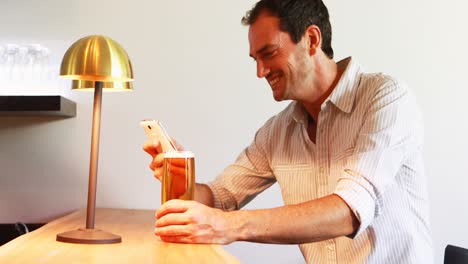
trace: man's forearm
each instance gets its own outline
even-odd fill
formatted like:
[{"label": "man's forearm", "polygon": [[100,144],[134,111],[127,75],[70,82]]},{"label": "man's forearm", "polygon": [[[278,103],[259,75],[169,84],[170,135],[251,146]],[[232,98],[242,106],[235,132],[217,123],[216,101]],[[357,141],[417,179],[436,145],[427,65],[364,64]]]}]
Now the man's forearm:
[{"label": "man's forearm", "polygon": [[214,198],[213,194],[211,190],[206,184],[202,184],[196,183],[195,190],[195,201],[199,202],[206,205],[210,207],[214,207]]},{"label": "man's forearm", "polygon": [[232,224],[236,226],[231,235],[236,236],[236,240],[266,243],[289,244],[295,244],[306,243],[325,240],[342,236],[348,236],[353,234],[358,230],[359,223],[352,211],[342,199],[336,195],[330,195],[319,199],[298,204],[269,209],[255,210],[244,210],[229,212],[232,216]]}]

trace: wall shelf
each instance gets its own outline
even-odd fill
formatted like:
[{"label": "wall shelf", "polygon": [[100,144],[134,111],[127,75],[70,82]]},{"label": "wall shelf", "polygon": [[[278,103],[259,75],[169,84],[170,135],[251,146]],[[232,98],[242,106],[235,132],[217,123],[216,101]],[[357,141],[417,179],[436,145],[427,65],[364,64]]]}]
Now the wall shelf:
[{"label": "wall shelf", "polygon": [[24,96],[10,95],[8,96],[0,96],[0,116],[51,116],[72,117],[76,117],[76,103],[64,97],[56,95],[39,95],[29,96],[31,95]]}]

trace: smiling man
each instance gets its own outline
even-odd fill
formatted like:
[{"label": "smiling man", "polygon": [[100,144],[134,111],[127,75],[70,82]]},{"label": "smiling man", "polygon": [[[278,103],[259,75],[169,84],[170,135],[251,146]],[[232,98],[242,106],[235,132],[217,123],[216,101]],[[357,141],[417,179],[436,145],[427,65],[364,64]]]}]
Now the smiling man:
[{"label": "smiling man", "polygon": [[[226,244],[236,241],[248,241],[265,243],[298,244],[307,263],[433,263],[428,217],[428,201],[422,159],[422,122],[414,98],[404,84],[385,74],[364,72],[356,61],[350,57],[335,63],[331,40],[331,28],[327,9],[321,0],[261,0],[241,21],[249,27],[250,55],[257,63],[257,77],[267,79],[276,101],[293,100],[284,110],[271,118],[258,130],[252,143],[240,154],[235,163],[229,166],[210,184],[196,184],[195,201],[169,200],[156,213],[155,234],[165,241],[184,243],[215,243]],[[285,206],[270,209],[250,210],[238,210],[275,182],[280,186]],[[144,149],[154,157],[150,165],[156,178],[160,179],[162,174],[162,153],[158,142],[145,142]]]}]

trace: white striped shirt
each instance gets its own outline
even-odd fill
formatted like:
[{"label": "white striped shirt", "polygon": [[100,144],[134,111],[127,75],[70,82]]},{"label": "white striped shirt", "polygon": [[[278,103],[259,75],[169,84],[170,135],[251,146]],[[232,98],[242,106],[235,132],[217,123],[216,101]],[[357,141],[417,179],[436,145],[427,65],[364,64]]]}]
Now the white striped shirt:
[{"label": "white striped shirt", "polygon": [[228,167],[209,185],[214,194],[216,207],[226,210],[233,210],[241,208],[258,194],[276,182],[279,184],[285,204],[295,204],[319,198],[334,193],[340,196],[350,207],[360,222],[360,226],[354,238],[343,237],[299,245],[307,263],[433,263],[432,246],[429,226],[428,198],[422,158],[423,131],[422,120],[414,98],[404,84],[384,74],[365,73],[353,59],[349,58],[340,62],[348,65],[336,87],[321,107],[317,122],[316,144],[311,141],[307,133],[307,114],[299,103],[293,102],[281,112],[267,121],[258,131],[252,144],[243,151],[234,164]]}]

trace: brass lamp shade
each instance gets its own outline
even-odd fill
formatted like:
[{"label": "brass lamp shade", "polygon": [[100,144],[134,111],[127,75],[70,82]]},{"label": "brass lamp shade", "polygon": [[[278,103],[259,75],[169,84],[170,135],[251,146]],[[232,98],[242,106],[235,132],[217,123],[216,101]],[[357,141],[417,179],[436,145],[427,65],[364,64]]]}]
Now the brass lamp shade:
[{"label": "brass lamp shade", "polygon": [[[103,82],[103,90],[108,91],[132,91],[133,89],[133,83],[131,82]],[[72,89],[81,90],[93,90],[96,86],[96,82],[94,81],[80,80],[73,80],[72,83]]]},{"label": "brass lamp shade", "polygon": [[63,58],[61,66],[60,75],[64,78],[76,80],[100,81],[105,82],[128,82],[133,81],[133,73],[132,66],[127,53],[117,42],[108,37],[100,35],[92,35],[80,39],[73,44],[66,52]]}]

